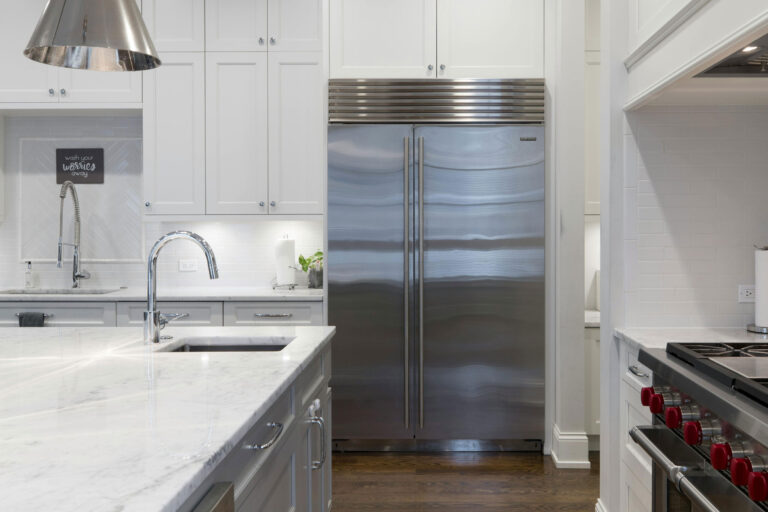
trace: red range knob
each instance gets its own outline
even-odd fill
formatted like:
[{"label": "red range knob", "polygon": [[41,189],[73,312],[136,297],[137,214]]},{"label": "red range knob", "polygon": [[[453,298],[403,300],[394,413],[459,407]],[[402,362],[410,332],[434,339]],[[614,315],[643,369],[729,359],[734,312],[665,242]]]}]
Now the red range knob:
[{"label": "red range knob", "polygon": [[710,450],[710,458],[712,467],[717,470],[725,470],[729,468],[732,456],[732,449],[728,443],[712,443]]},{"label": "red range knob", "polygon": [[733,458],[730,466],[731,480],[735,485],[744,486],[748,485],[749,475],[753,469],[750,460],[746,458]]},{"label": "red range knob", "polygon": [[664,412],[664,397],[660,394],[653,394],[650,399],[650,411],[654,414],[660,414]]},{"label": "red range knob", "polygon": [[686,444],[691,445],[698,445],[702,443],[703,438],[701,425],[699,421],[689,421],[684,424],[683,430],[684,438]]},{"label": "red range knob", "polygon": [[750,472],[748,478],[748,489],[750,498],[755,501],[765,501],[768,497],[768,478],[766,478],[766,473],[762,472]]},{"label": "red range knob", "polygon": [[641,389],[640,398],[641,396],[641,404],[644,406],[649,406],[651,398],[656,393],[652,387],[645,387]]},{"label": "red range knob", "polygon": [[681,427],[682,423],[682,412],[680,407],[668,407],[665,412],[665,422],[667,427],[672,429],[676,429]]}]

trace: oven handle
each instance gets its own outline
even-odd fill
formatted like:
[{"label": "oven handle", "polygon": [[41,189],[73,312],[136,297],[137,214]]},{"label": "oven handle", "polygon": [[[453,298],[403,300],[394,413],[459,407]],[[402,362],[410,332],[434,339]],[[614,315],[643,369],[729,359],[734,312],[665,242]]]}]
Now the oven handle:
[{"label": "oven handle", "polygon": [[631,438],[659,465],[668,476],[677,489],[704,511],[709,512],[720,512],[718,508],[709,501],[688,479],[685,474],[688,468],[683,466],[679,466],[673,463],[642,431],[639,427],[635,426],[629,433]]}]

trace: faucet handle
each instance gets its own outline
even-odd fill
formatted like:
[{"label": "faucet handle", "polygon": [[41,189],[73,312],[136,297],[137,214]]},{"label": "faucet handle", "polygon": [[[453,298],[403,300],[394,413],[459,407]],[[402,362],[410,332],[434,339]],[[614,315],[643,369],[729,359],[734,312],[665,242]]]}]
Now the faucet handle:
[{"label": "faucet handle", "polygon": [[174,321],[184,318],[189,317],[189,313],[159,313],[159,325],[161,330],[168,324]]}]

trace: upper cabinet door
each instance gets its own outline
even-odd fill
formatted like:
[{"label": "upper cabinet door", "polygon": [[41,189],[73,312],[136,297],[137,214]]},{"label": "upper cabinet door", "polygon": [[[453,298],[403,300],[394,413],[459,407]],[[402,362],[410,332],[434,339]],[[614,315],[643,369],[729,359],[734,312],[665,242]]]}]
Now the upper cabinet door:
[{"label": "upper cabinet door", "polygon": [[150,214],[205,214],[205,86],[204,57],[202,53],[191,52],[187,53],[164,53],[162,66],[144,75],[144,107],[143,116],[145,213]]},{"label": "upper cabinet door", "polygon": [[162,52],[204,51],[205,47],[205,17],[204,0],[143,0],[143,6],[142,13],[151,36],[162,61],[163,57]]},{"label": "upper cabinet door", "polygon": [[[436,0],[330,0],[330,78],[435,78],[437,28],[436,21]],[[476,3],[465,0],[468,5]]]},{"label": "upper cabinet door", "polygon": [[269,16],[269,49],[279,51],[322,51],[323,47],[322,37],[323,23],[323,0],[269,0],[268,8]]},{"label": "upper cabinet door", "polygon": [[437,0],[438,38],[437,64],[439,78],[542,78],[544,71],[544,0]]},{"label": "upper cabinet door", "polygon": [[0,102],[58,102],[58,85],[57,68],[32,61],[23,56],[23,51],[39,19],[46,4],[46,0],[25,0],[20,2],[13,2],[12,6],[7,2],[3,9],[10,12],[0,16],[0,61],[4,67],[0,75]]},{"label": "upper cabinet door", "polygon": [[206,54],[206,102],[207,106],[206,141],[206,197],[206,214],[268,214],[268,157],[267,54],[262,52],[212,52]]},{"label": "upper cabinet door", "polygon": [[322,52],[269,52],[269,193],[270,203],[269,214],[322,214],[324,210],[325,167],[326,153],[325,147],[326,135],[325,94]]},{"label": "upper cabinet door", "polygon": [[267,0],[206,0],[206,51],[266,51],[268,33]]},{"label": "upper cabinet door", "polygon": [[83,70],[61,69],[59,75],[59,86],[60,102],[65,103],[140,103],[142,99],[142,73],[127,73],[99,72]]}]

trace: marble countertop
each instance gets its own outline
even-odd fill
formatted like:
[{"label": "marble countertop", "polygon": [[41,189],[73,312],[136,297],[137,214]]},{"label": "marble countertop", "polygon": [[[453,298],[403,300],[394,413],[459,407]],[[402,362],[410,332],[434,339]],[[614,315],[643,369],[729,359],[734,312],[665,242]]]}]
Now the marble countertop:
[{"label": "marble countertop", "polygon": [[[3,508],[8,510],[109,511],[177,510],[332,337],[334,327],[170,327],[162,332],[174,336],[174,341],[148,346],[142,342],[142,328],[0,328],[0,486],[3,490]],[[287,337],[294,338],[283,351],[251,353],[163,353],[188,336],[257,336],[259,344],[279,343]]]},{"label": "marble countertop", "polygon": [[585,328],[600,328],[600,310],[585,310]]},{"label": "marble countertop", "polygon": [[629,328],[615,330],[614,334],[616,338],[636,348],[665,348],[669,342],[703,343],[751,343],[768,342],[768,336],[748,332],[744,329],[730,328]]},{"label": "marble countertop", "polygon": [[[158,300],[165,301],[194,301],[198,302],[211,301],[323,301],[323,289],[309,289],[305,287],[290,290],[282,288],[277,290],[269,288],[203,286],[199,287],[158,288]],[[0,292],[0,302],[32,301],[37,302],[137,302],[146,301],[147,295],[146,287],[125,287],[111,293],[103,294],[4,294]],[[82,288],[87,289],[89,284],[84,284]]]}]

